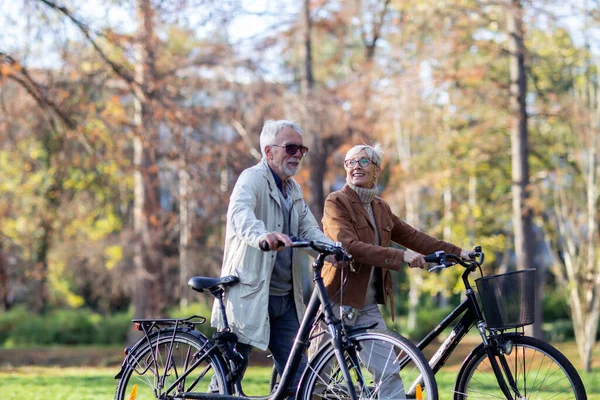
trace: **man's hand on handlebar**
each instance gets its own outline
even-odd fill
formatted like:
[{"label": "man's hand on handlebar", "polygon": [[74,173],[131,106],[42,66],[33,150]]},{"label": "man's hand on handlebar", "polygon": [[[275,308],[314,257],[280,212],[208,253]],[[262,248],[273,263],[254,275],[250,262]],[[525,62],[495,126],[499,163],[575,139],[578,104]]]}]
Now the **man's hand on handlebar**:
[{"label": "man's hand on handlebar", "polygon": [[[343,267],[344,261],[347,261],[351,259],[351,255],[337,243],[334,247],[330,244],[316,241],[308,241],[292,236],[290,237],[284,234],[277,232],[270,232],[261,239],[259,243],[259,248],[263,251],[280,251],[287,247],[311,247],[315,250],[320,252],[325,251],[327,255],[324,260],[330,262],[335,268]],[[326,246],[323,248],[320,246]]]},{"label": "man's hand on handlebar", "polygon": [[270,232],[261,239],[260,244],[260,248],[263,250],[267,249],[275,251],[275,250],[279,251],[283,251],[285,247],[288,247],[292,245],[292,241],[288,235],[278,232]]}]

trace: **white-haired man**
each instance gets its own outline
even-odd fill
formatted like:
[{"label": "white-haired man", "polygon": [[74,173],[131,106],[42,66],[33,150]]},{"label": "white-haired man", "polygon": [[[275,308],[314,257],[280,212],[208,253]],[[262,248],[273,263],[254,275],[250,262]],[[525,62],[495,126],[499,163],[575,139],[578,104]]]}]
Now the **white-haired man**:
[{"label": "white-haired man", "polygon": [[[259,163],[243,171],[233,189],[227,213],[227,222],[223,264],[221,276],[234,275],[239,277],[240,283],[228,289],[224,299],[228,322],[239,340],[238,351],[247,358],[253,346],[264,350],[268,348],[272,353],[276,367],[281,375],[291,351],[304,309],[303,301],[300,263],[295,261],[294,249],[290,247],[290,234],[309,240],[316,240],[333,243],[320,229],[318,224],[304,200],[300,186],[293,178],[308,150],[303,141],[301,129],[296,123],[286,120],[267,120],[264,125],[260,137],[260,145],[263,157]],[[211,323],[218,328],[224,327],[215,302]],[[271,249],[277,249],[279,241],[285,245],[276,252],[262,252],[259,246],[265,240]],[[306,364],[306,358],[304,358],[294,379],[295,390]]]}]

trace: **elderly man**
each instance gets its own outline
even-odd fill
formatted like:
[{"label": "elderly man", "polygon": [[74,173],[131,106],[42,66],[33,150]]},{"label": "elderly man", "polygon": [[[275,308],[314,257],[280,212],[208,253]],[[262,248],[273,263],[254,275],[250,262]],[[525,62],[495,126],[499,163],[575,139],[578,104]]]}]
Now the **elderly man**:
[{"label": "elderly man", "polygon": [[[264,125],[260,137],[260,145],[263,157],[259,163],[243,171],[236,183],[231,196],[227,214],[227,222],[222,276],[235,275],[239,277],[240,283],[228,289],[225,295],[225,306],[228,321],[239,342],[238,351],[248,359],[253,346],[263,350],[270,348],[277,370],[281,375],[289,356],[304,310],[300,263],[296,261],[289,235],[332,243],[323,233],[306,203],[299,185],[293,178],[309,149],[303,145],[302,131],[295,122],[284,120],[267,120]],[[222,329],[223,324],[215,302],[212,315],[212,325]],[[279,243],[285,244],[276,252],[262,252],[258,246],[263,241],[268,243],[271,249],[277,249]],[[304,358],[294,379],[295,389],[306,365]]]}]

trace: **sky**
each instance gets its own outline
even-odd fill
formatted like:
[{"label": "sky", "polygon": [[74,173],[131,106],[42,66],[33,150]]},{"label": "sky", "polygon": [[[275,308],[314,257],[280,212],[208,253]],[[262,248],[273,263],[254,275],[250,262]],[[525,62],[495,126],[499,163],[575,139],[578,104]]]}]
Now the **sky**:
[{"label": "sky", "polygon": [[[50,68],[60,64],[59,43],[81,37],[77,29],[70,23],[64,23],[63,28],[53,32],[46,29],[42,34],[34,28],[39,27],[39,13],[33,9],[41,5],[32,0],[0,0],[0,51],[16,55],[27,67]],[[298,14],[300,2],[289,0],[242,0],[242,7],[236,7],[236,2],[232,0],[217,0],[212,4],[218,4],[225,15],[234,16],[228,27],[227,34],[230,40],[242,54],[253,51],[252,40],[261,36],[273,26],[280,25],[285,26],[286,20],[290,21]],[[123,6],[116,6],[116,2],[108,2],[113,5],[108,13],[105,10],[106,0],[91,0],[79,1],[71,0],[70,4],[76,4],[76,13],[93,27],[98,28],[109,25],[119,32],[131,34],[136,28],[134,11],[128,1],[120,2]],[[598,0],[567,0],[553,7],[560,16],[560,22],[570,30],[576,43],[582,45],[584,36],[582,32],[586,22],[581,10],[585,7],[598,6]],[[212,22],[201,7],[196,7],[193,12],[178,14],[178,23],[190,26],[207,26],[202,21],[209,19],[209,28],[213,28],[217,25]],[[591,33],[590,45],[594,53],[600,56],[600,32],[594,29]],[[199,29],[198,36],[213,34],[211,29]],[[45,12],[49,19],[60,20],[55,12]],[[275,57],[273,53],[265,57]]]}]

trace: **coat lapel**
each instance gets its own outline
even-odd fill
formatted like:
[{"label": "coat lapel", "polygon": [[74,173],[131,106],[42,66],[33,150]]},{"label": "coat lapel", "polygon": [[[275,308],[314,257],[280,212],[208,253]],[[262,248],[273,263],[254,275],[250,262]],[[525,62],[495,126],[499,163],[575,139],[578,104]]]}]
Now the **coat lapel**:
[{"label": "coat lapel", "polygon": [[276,183],[271,171],[268,165],[264,159],[262,161],[263,163],[264,175],[268,183],[269,190],[269,194],[277,204],[281,210],[282,208],[281,202],[279,194],[279,190]]},{"label": "coat lapel", "polygon": [[377,226],[379,237],[382,238],[383,236],[383,231],[391,232],[392,228],[387,221],[384,220],[383,207],[381,203],[381,198],[375,197],[372,203],[372,207]]}]

